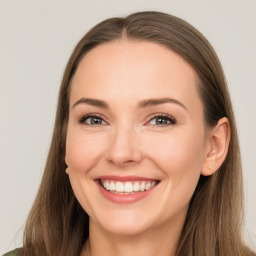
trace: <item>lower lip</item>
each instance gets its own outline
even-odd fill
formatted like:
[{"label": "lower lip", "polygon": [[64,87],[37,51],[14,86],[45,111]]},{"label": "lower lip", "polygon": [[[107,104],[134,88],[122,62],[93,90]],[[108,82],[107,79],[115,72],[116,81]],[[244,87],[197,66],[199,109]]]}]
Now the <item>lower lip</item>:
[{"label": "lower lip", "polygon": [[98,180],[96,180],[96,184],[98,185],[100,191],[104,197],[111,201],[115,203],[124,204],[134,203],[135,202],[147,197],[154,189],[157,185],[150,189],[142,192],[137,192],[129,194],[119,194],[111,192],[106,190],[100,185],[100,181]]}]

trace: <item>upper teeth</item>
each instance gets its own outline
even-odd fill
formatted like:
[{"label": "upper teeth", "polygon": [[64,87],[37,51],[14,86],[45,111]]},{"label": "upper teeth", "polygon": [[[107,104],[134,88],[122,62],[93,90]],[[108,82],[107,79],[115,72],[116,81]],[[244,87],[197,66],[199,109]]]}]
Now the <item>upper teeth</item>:
[{"label": "upper teeth", "polygon": [[101,180],[101,183],[104,188],[111,191],[120,193],[125,192],[127,193],[136,192],[148,190],[156,185],[158,183],[155,181],[137,181],[133,182],[129,181],[130,182],[124,182],[108,180]]}]

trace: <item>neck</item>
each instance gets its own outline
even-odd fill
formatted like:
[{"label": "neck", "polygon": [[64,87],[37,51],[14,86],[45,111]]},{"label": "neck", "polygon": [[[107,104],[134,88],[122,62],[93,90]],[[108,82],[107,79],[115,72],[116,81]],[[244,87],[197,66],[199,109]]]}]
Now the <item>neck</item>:
[{"label": "neck", "polygon": [[177,245],[183,225],[185,217],[182,221],[177,221],[170,223],[163,223],[162,227],[152,228],[151,230],[138,234],[134,235],[125,235],[115,234],[111,233],[104,229],[96,223],[90,220],[90,233],[89,238],[84,245],[83,250],[82,248],[81,256],[97,256],[101,255],[108,256],[137,256],[142,255],[153,256],[157,255],[166,256],[175,256]]}]

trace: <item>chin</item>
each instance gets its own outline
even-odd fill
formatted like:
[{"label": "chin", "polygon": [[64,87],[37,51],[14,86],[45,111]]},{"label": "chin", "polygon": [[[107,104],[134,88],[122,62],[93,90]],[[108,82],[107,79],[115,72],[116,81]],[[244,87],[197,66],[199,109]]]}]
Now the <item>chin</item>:
[{"label": "chin", "polygon": [[102,226],[109,232],[118,235],[125,236],[134,235],[138,235],[148,230],[148,227],[145,225],[138,225],[138,223],[133,223],[127,222],[124,220],[123,219],[122,223],[114,222],[110,222],[106,225]]},{"label": "chin", "polygon": [[153,221],[149,221],[151,220],[145,216],[145,214],[126,213],[122,212],[122,215],[120,211],[120,213],[112,214],[111,215],[105,214],[98,219],[97,220],[98,225],[102,228],[108,232],[118,235],[135,235],[140,234],[150,229],[150,228],[153,224]]}]

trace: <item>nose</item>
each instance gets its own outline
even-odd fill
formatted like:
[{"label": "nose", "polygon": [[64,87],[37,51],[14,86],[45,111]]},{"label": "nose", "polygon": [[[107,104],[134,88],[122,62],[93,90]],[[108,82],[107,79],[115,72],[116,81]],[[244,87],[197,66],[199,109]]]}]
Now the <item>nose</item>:
[{"label": "nose", "polygon": [[113,133],[109,140],[109,144],[107,148],[105,156],[107,161],[108,162],[119,167],[124,167],[134,165],[140,162],[142,158],[142,154],[140,145],[139,134],[133,129],[128,127],[124,128],[120,127],[121,128],[116,129]]}]

